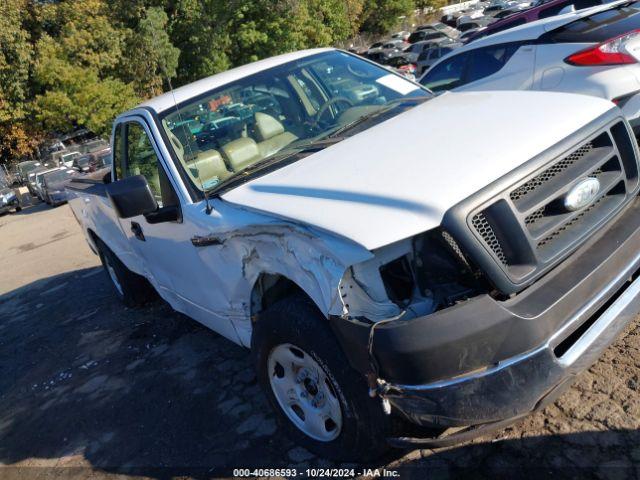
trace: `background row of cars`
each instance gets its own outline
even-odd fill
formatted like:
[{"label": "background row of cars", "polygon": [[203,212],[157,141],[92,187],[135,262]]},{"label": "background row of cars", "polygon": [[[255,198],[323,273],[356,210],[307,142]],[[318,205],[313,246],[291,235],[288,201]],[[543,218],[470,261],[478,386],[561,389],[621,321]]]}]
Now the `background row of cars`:
[{"label": "background row of cars", "polygon": [[603,98],[619,105],[638,136],[640,132],[640,2],[625,0],[536,21],[477,40],[455,50],[438,61],[419,79],[420,83],[437,93],[452,91],[531,90],[584,94]]},{"label": "background row of cars", "polygon": [[413,32],[404,31],[395,33],[387,39],[374,43],[367,49],[358,53],[376,62],[389,67],[410,78],[418,78],[438,60],[452,51],[474,41],[529,23],[609,3],[609,0],[538,0],[534,1],[506,0],[492,0],[484,2],[480,2],[464,10],[444,15],[440,21],[418,26]]},{"label": "background row of cars", "polygon": [[[93,174],[100,175],[110,170],[112,161],[110,148],[107,142],[101,139],[91,139],[67,146],[61,140],[51,140],[40,149],[40,158],[36,160],[27,160],[20,162],[9,172],[0,178],[0,213],[5,213],[13,207],[14,211],[21,211],[21,200],[12,187],[21,186],[27,187],[28,191],[31,196],[52,206],[60,205],[67,201],[65,187],[72,178],[81,175]],[[11,197],[10,201],[4,202],[5,194]],[[7,208],[2,208],[6,202]]]},{"label": "background row of cars", "polygon": [[[440,22],[419,26],[413,33],[399,31],[386,41],[375,43],[362,55],[418,81],[436,93],[451,91],[533,90],[592,95],[612,101],[622,109],[635,131],[640,135],[640,2],[623,0],[608,3],[601,0],[554,0],[529,4],[493,0],[488,3],[478,3],[476,7],[443,17]],[[486,24],[469,29],[469,24]]]}]

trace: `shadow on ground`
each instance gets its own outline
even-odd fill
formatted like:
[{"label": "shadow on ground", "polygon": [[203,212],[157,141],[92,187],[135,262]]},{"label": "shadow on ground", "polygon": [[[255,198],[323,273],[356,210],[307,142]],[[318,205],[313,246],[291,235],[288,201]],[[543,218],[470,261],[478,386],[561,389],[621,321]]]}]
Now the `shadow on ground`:
[{"label": "shadow on ground", "polygon": [[[293,445],[277,431],[275,421],[257,384],[246,351],[173,311],[162,302],[140,309],[126,309],[117,301],[101,268],[90,268],[39,281],[0,297],[0,463],[7,465],[19,463],[22,472],[44,465],[65,478],[70,471],[61,467],[87,467],[106,473],[131,473],[158,478],[187,475],[202,478],[231,474],[233,469],[295,466],[299,469],[336,466]],[[615,474],[617,478],[635,478],[633,460],[640,460],[640,434],[636,431],[604,431],[479,443],[441,451],[414,452],[389,466],[400,470],[402,478],[440,478],[456,477],[493,478],[500,476],[538,478],[554,471],[554,478],[573,478]],[[366,467],[383,468],[384,462]],[[346,465],[360,470],[362,466]]]},{"label": "shadow on ground", "polygon": [[38,200],[33,201],[38,203],[23,204],[21,211],[17,212],[12,210],[9,212],[2,214],[4,215],[21,216],[28,215],[41,212],[45,210],[53,208],[45,203]]}]

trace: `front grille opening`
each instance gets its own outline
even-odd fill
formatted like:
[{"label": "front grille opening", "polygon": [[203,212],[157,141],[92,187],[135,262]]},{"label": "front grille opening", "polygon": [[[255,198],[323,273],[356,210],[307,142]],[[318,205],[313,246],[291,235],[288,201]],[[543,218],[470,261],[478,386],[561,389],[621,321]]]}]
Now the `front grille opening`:
[{"label": "front grille opening", "polygon": [[591,316],[554,348],[553,352],[556,357],[560,358],[566,354],[580,339],[597,321],[606,311],[627,289],[640,275],[640,270],[636,270],[628,281],[620,288]]},{"label": "front grille opening", "polygon": [[[571,214],[564,206],[564,201],[565,193],[563,192],[560,196],[550,201],[545,205],[527,216],[524,220],[525,225],[529,231],[534,237],[541,234],[547,229],[551,229]],[[587,177],[597,178],[610,188],[611,183],[618,179],[621,173],[621,166],[617,157],[613,157],[587,175]]]},{"label": "front grille opening", "polygon": [[594,139],[586,143],[575,150],[564,158],[558,161],[538,175],[521,185],[510,193],[510,199],[517,205],[526,197],[536,191],[541,187],[574,166],[578,166],[585,157],[591,154],[597,149],[603,147],[611,147],[611,139],[607,133],[603,132]]},{"label": "front grille opening", "polygon": [[542,240],[538,242],[537,246],[539,249],[549,245],[552,241],[561,236],[568,231],[593,209],[597,207],[604,198],[605,197],[601,197],[588,208],[584,210],[576,216],[571,220],[560,227]]},{"label": "front grille opening", "polygon": [[617,157],[613,157],[598,168],[589,174],[588,177],[592,177],[597,178],[601,176],[605,173],[614,172],[619,172],[621,171],[619,159]]},{"label": "front grille opening", "polygon": [[520,277],[530,272],[534,260],[532,251],[529,245],[529,241],[523,231],[518,219],[513,216],[511,207],[506,200],[499,200],[472,217],[472,225],[477,235],[488,250],[493,253],[494,258],[506,268],[513,277]]},{"label": "front grille opening", "polygon": [[638,166],[636,160],[634,145],[630,136],[628,130],[623,122],[619,122],[611,128],[611,132],[620,154],[623,166],[625,170],[629,186],[629,192],[635,189],[638,183]]},{"label": "front grille opening", "polygon": [[508,265],[507,257],[502,246],[502,243],[496,234],[496,231],[484,212],[480,212],[472,218],[472,223],[475,229],[482,238],[485,243],[503,265]]},{"label": "front grille opening", "polygon": [[515,202],[521,199],[527,195],[533,192],[557,175],[561,173],[573,165],[593,149],[593,143],[587,143],[566,158],[558,162],[548,169],[511,192],[510,196],[511,200]]},{"label": "front grille opening", "polygon": [[[624,181],[620,181],[610,190],[589,206],[583,210],[569,221],[565,223],[536,244],[538,249],[548,248],[555,245],[556,242],[563,243],[567,242],[560,242],[567,237],[576,236],[576,231],[578,236],[583,233],[583,228],[577,228],[579,224],[592,215],[599,217],[606,216],[603,211],[608,212],[611,201],[617,198],[624,197],[626,190]],[[600,218],[592,218],[594,224],[599,222]],[[613,203],[618,204],[619,200]],[[597,215],[598,211],[601,214]]]},{"label": "front grille opening", "polygon": [[531,226],[538,222],[540,220],[541,220],[546,217],[545,213],[547,210],[547,206],[544,206],[526,217],[525,219],[525,223],[527,226]]}]

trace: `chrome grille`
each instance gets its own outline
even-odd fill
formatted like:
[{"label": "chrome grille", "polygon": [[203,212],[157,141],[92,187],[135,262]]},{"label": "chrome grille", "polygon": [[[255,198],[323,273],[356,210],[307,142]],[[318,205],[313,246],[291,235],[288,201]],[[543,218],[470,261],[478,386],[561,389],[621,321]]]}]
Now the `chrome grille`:
[{"label": "chrome grille", "polygon": [[[491,260],[500,269],[488,268],[497,275],[504,275],[506,281],[496,281],[496,285],[506,285],[505,290],[517,291],[517,285],[528,284],[578,247],[593,233],[600,228],[635,197],[639,190],[637,157],[635,144],[625,123],[617,120],[551,160],[537,170],[524,175],[522,179],[494,196],[483,201],[483,207],[469,208],[467,222],[472,234],[485,248],[479,249],[469,242],[464,246],[476,252],[475,262],[490,267]],[[578,211],[568,211],[564,205],[564,197],[577,183],[588,177],[597,178],[600,183],[600,190],[591,203]]]}]

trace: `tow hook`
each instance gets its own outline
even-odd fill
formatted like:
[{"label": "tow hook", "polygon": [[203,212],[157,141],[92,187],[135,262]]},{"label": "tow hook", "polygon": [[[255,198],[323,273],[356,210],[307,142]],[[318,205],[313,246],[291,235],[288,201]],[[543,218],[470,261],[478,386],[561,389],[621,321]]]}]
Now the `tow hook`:
[{"label": "tow hook", "polygon": [[390,415],[391,411],[391,406],[389,401],[386,397],[386,393],[389,391],[389,387],[387,383],[383,380],[379,378],[372,372],[367,375],[367,379],[369,386],[369,396],[372,398],[379,397],[381,400],[383,410],[386,415]]}]

